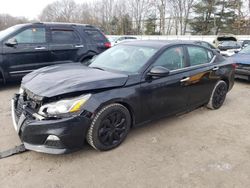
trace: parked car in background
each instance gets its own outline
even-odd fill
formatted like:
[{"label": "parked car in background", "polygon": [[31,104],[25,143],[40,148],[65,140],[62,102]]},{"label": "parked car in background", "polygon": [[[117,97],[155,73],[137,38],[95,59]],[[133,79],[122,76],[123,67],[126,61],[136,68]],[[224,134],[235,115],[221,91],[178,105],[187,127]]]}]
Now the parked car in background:
[{"label": "parked car in background", "polygon": [[120,145],[125,139],[131,128],[156,119],[189,111],[204,105],[211,109],[217,109],[222,106],[227,94],[232,88],[234,84],[234,65],[215,51],[189,42],[161,41],[137,41],[123,43],[112,48],[92,59],[88,67],[81,64],[70,64],[46,67],[35,71],[25,76],[22,81],[20,92],[14,96],[12,103],[12,110],[13,124],[25,147],[30,150],[48,153],[59,154],[82,148],[85,140],[95,149],[103,151],[112,149]]},{"label": "parked car in background", "polygon": [[221,54],[227,57],[234,55],[234,54],[239,52],[242,49],[240,44],[238,42],[234,41],[223,41],[219,44],[218,49],[219,49]]},{"label": "parked car in background", "polygon": [[197,40],[195,41],[190,41],[192,42],[199,45],[206,47],[214,50],[218,49],[216,48],[211,44],[209,42]]},{"label": "parked car in background", "polygon": [[5,82],[9,80],[19,79],[26,74],[34,70],[45,66],[76,62],[83,62],[104,51],[110,47],[110,43],[98,28],[90,25],[86,25],[65,23],[31,23],[27,24],[23,24],[14,26],[0,32],[0,79]]},{"label": "parked car in background", "polygon": [[226,41],[233,41],[238,42],[238,40],[236,36],[232,34],[219,34],[215,39],[213,42],[213,44],[217,49],[218,47],[221,43],[221,42]]},{"label": "parked car in background", "polygon": [[250,45],[244,48],[239,52],[231,57],[236,63],[237,65],[236,69],[236,73],[235,78],[245,79],[249,81],[250,81]]},{"label": "parked car in background", "polygon": [[195,40],[194,41],[190,40],[190,42],[193,42],[195,44],[200,45],[213,50],[218,51],[216,52],[220,53],[220,50],[208,42],[205,41]]},{"label": "parked car in background", "polygon": [[137,40],[137,38],[136,37],[128,36],[113,36],[108,38],[111,43],[111,46],[114,46],[122,42],[129,41]]},{"label": "parked car in background", "polygon": [[242,43],[242,48],[244,48],[248,46],[249,44],[250,46],[250,40],[243,40]]}]

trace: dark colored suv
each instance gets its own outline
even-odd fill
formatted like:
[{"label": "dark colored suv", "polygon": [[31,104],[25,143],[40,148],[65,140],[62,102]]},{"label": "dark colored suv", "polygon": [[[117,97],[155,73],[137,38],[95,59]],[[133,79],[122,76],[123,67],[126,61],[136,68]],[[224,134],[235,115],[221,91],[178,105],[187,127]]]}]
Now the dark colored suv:
[{"label": "dark colored suv", "polygon": [[5,82],[8,80],[14,80],[19,79],[26,74],[34,70],[45,66],[65,63],[78,62],[83,62],[102,52],[111,46],[107,39],[99,29],[93,26],[80,24],[60,23],[31,23],[27,24],[23,24],[14,26],[0,32],[0,80]]}]

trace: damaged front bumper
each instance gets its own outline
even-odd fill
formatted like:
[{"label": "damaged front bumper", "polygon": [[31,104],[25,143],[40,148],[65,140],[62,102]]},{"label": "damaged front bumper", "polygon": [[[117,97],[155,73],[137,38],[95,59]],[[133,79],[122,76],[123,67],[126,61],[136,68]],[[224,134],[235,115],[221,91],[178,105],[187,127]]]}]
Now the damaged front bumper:
[{"label": "damaged front bumper", "polygon": [[62,154],[81,149],[84,144],[86,134],[91,122],[89,118],[82,115],[74,116],[65,118],[55,119],[48,119],[38,114],[28,106],[22,102],[20,95],[16,94],[12,101],[12,118],[14,127],[18,134],[26,149],[35,151],[40,152],[52,154]]}]

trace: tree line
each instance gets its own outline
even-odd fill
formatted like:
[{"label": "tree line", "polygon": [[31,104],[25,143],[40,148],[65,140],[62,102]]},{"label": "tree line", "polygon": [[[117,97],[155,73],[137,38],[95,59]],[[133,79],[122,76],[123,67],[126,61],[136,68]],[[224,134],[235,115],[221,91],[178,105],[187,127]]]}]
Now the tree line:
[{"label": "tree line", "polygon": [[[140,35],[144,34],[153,35],[171,35],[169,34],[184,35],[189,33],[193,34],[204,35],[223,33],[244,34],[250,34],[250,18],[249,14],[250,6],[250,0],[164,0],[94,0],[90,2],[77,3],[73,0],[59,0],[47,5],[40,14],[37,21],[56,22],[68,22],[90,24],[98,26],[107,34],[116,35]],[[19,23],[27,22],[28,20],[24,18],[17,18],[7,15],[0,15],[0,29]]]}]

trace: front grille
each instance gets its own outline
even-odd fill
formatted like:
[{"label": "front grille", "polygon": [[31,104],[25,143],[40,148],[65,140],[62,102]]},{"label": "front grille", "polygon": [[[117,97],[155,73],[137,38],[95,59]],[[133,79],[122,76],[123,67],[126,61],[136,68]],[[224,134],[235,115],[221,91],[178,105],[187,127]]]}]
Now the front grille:
[{"label": "front grille", "polygon": [[17,117],[18,121],[23,112],[23,107],[22,109],[23,105],[23,104],[19,99],[16,107],[15,112],[15,113]]},{"label": "front grille", "polygon": [[15,109],[15,114],[17,123],[18,122],[22,114],[25,113],[26,118],[29,119],[35,119],[32,116],[32,114],[37,112],[39,110],[40,106],[41,105],[37,103],[31,100],[32,99],[27,100],[27,97],[25,95],[21,95],[16,102]]}]

